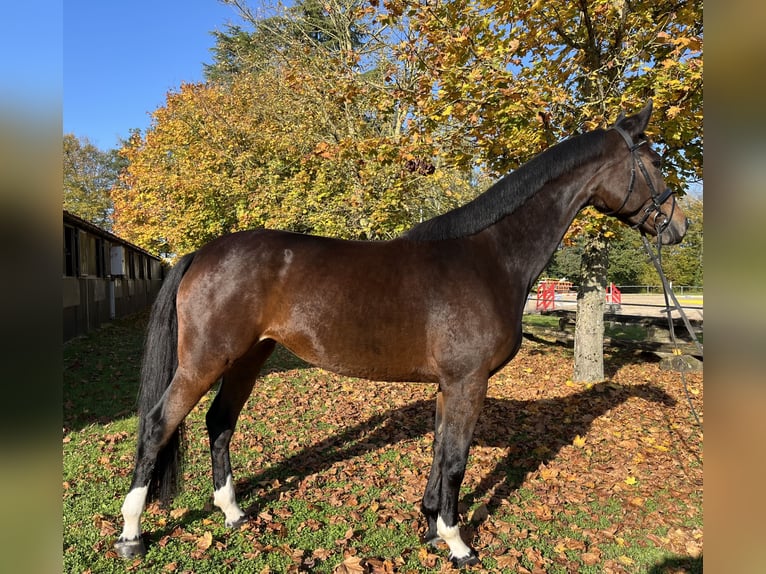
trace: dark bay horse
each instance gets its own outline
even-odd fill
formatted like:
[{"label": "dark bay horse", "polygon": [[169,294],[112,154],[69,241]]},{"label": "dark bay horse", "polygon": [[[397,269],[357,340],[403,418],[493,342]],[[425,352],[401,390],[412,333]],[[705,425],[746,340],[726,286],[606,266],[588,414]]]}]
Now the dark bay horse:
[{"label": "dark bay horse", "polygon": [[142,372],[137,455],[132,483],[121,509],[125,526],[115,546],[122,557],[145,553],[139,520],[148,496],[172,497],[178,472],[180,426],[189,412],[220,378],[223,382],[206,415],[211,450],[215,504],[224,512],[226,525],[234,528],[247,520],[235,499],[228,446],[240,411],[251,393],[261,367],[278,342],[309,363],[338,373],[382,381],[418,381],[438,384],[433,461],[421,506],[428,526],[425,542],[446,541],[454,566],[479,563],[476,552],[459,537],[458,499],[474,428],[482,408],[489,377],[514,357],[522,342],[522,315],[528,293],[578,212],[588,204],[660,239],[665,245],[680,242],[689,224],[659,173],[659,157],[643,135],[652,110],[651,100],[639,114],[619,118],[613,127],[573,137],[545,151],[464,206],[417,225],[397,240],[373,242],[348,241],[269,230],[246,231],[224,236],[181,258],[166,278],[151,313]]}]

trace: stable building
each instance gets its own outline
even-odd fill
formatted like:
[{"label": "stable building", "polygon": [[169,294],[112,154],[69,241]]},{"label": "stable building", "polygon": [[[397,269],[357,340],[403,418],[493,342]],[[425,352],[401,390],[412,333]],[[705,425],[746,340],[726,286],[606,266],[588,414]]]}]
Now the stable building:
[{"label": "stable building", "polygon": [[165,268],[160,258],[65,210],[63,214],[63,341],[96,329],[108,321],[134,313],[150,305],[158,293],[164,276]]}]

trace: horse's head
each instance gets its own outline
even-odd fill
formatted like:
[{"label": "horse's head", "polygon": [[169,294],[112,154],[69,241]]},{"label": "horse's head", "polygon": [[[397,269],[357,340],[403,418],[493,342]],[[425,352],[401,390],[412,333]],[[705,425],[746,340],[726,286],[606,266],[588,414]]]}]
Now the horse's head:
[{"label": "horse's head", "polygon": [[679,243],[685,235],[689,222],[676,200],[674,194],[666,185],[660,171],[661,157],[651,146],[644,133],[652,112],[652,100],[642,110],[633,116],[625,117],[621,114],[606,136],[607,155],[614,158],[603,171],[595,188],[592,204],[599,210],[651,235],[660,235],[662,245]]}]

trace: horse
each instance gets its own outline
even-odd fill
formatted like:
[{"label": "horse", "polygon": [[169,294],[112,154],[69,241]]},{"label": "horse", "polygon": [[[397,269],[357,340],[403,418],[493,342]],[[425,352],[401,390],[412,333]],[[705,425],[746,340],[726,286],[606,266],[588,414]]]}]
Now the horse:
[{"label": "horse", "polygon": [[114,546],[120,557],[145,555],[140,519],[148,497],[169,501],[178,490],[182,422],[199,400],[220,380],[220,387],[205,416],[212,462],[213,502],[224,514],[226,527],[236,528],[249,520],[236,501],[229,449],[238,416],[255,385],[260,369],[278,343],[309,363],[340,374],[373,380],[436,383],[434,455],[420,509],[428,525],[423,542],[434,545],[442,540],[449,548],[448,558],[456,568],[480,563],[478,553],[459,536],[458,500],[470,446],[491,377],[515,356],[522,342],[522,316],[528,293],[578,212],[588,204],[669,245],[682,241],[689,223],[660,174],[660,158],[644,134],[652,112],[651,99],[641,111],[628,117],[621,113],[613,126],[573,136],[547,149],[462,206],[418,224],[397,238],[383,241],[352,241],[267,229],[236,232],[217,238],[182,258],[171,268],[153,305],[147,330],[138,403],[139,426],[133,479],[121,509],[125,525]]}]

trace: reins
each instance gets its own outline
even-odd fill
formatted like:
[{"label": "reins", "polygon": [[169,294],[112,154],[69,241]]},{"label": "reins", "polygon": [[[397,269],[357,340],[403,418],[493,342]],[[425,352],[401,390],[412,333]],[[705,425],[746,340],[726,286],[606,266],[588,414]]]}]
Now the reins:
[{"label": "reins", "polygon": [[[678,342],[675,335],[674,323],[671,314],[674,308],[678,311],[691,338],[700,354],[703,355],[703,348],[696,335],[687,316],[675,295],[662,269],[661,254],[661,239],[658,231],[657,250],[656,255],[653,251],[645,233],[642,230],[641,237],[644,247],[660,278],[663,287],[663,291],[665,302],[665,310],[667,318],[670,337],[674,355],[678,357],[682,355]],[[695,419],[698,426],[702,430],[702,424],[692,402],[684,369],[678,369],[681,375],[684,391],[692,414]],[[671,299],[673,303],[672,309],[670,303]]]},{"label": "reins", "polygon": [[[662,193],[658,193],[641,158],[636,152],[647,140],[641,140],[634,143],[631,136],[622,128],[615,126],[611,128],[621,135],[627,145],[632,157],[631,173],[628,191],[620,207],[607,215],[614,215],[620,213],[627,203],[633,191],[636,177],[636,165],[640,170],[651,193],[651,198],[640,207],[638,211],[643,210],[643,217],[631,227],[635,229],[643,225],[654,212],[654,225],[657,237],[657,251],[654,253],[644,231],[640,231],[644,247],[661,280],[665,302],[665,309],[673,352],[676,357],[682,355],[675,333],[674,322],[671,314],[674,308],[678,311],[691,338],[700,354],[703,355],[703,349],[692,327],[686,314],[677,299],[662,269],[661,254],[661,235],[672,219],[676,205],[674,197],[670,214],[666,215],[661,209],[662,204],[674,193],[667,187]],[[702,431],[702,424],[692,402],[684,370],[680,368],[684,391],[692,414],[698,426]],[[673,306],[669,305],[672,300]]]}]

